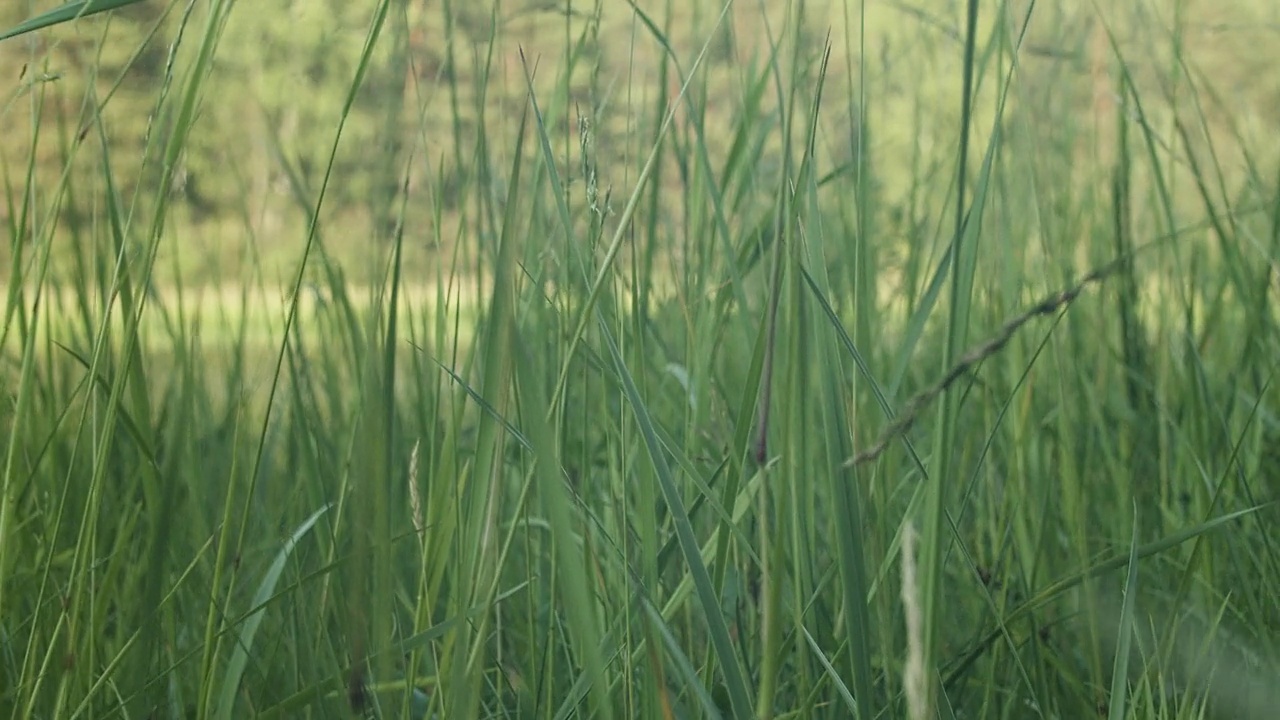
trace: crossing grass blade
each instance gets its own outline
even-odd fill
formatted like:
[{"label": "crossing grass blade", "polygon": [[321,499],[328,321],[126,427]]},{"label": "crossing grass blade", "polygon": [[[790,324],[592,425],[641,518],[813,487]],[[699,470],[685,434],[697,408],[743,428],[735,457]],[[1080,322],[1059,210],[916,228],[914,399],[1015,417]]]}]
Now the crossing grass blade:
[{"label": "crossing grass blade", "polygon": [[994,642],[1004,634],[1004,628],[1023,618],[1090,580],[1125,567],[1131,558],[1142,559],[1162,553],[1186,542],[1201,539],[1213,532],[1238,520],[1252,516],[1274,505],[1270,503],[1225,514],[1182,530],[1160,539],[1140,545],[1126,554],[1114,556],[1047,584],[1034,595],[1007,612],[999,627],[986,633],[966,652],[962,654],[943,675],[943,688],[949,688],[965,674],[974,662],[986,652]]},{"label": "crossing grass blade", "polygon": [[744,720],[755,717],[744,674],[728,630],[728,626],[685,507],[646,406],[607,326],[602,320],[599,328],[622,383],[626,398],[642,436],[665,502],[671,515],[682,553],[693,581],[702,613],[708,624],[708,632],[717,656],[735,719]]}]

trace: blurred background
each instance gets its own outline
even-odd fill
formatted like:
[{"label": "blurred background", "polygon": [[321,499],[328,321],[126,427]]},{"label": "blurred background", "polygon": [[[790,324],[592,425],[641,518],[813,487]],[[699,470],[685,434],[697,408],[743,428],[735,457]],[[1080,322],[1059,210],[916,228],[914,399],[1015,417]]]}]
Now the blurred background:
[{"label": "blurred background", "polygon": [[[366,281],[382,272],[368,250],[391,239],[404,201],[406,269],[425,270],[478,226],[468,191],[479,178],[501,188],[526,90],[519,49],[527,54],[569,182],[581,181],[579,121],[589,123],[597,184],[622,190],[632,181],[657,117],[646,109],[676,94],[680,82],[660,62],[664,54],[627,3],[507,2],[441,3],[411,0],[395,3],[344,130],[323,214],[324,249],[355,279]],[[1105,199],[1119,113],[1145,122],[1168,153],[1171,188],[1198,197],[1187,162],[1214,163],[1223,200],[1245,204],[1278,151],[1273,137],[1280,122],[1280,80],[1271,51],[1280,39],[1280,9],[1266,0],[1181,1],[1107,3],[1008,3],[983,13],[974,130],[979,147],[997,126],[1004,134],[1004,152],[1045,180],[1041,187],[1026,187],[1026,240],[1046,231],[1051,247],[1071,246],[1088,224],[1073,216],[1091,193]],[[168,190],[174,201],[155,274],[157,283],[214,289],[237,282],[246,272],[285,273],[298,258],[310,202],[319,186],[371,15],[369,4],[318,0],[240,5],[229,18],[193,132]],[[810,2],[804,14],[815,54],[832,43],[817,139],[824,173],[846,168],[860,152],[871,160],[877,242],[891,252],[945,215],[958,137],[964,3],[924,0],[913,2]],[[143,149],[148,132],[163,138],[176,110],[156,103],[182,5],[148,2],[0,44],[5,106],[0,144],[12,188],[29,157],[35,163],[37,208],[52,213],[50,192],[66,171],[99,182],[99,154],[79,152],[68,167],[69,142],[101,112],[120,192],[146,188],[134,201],[141,212],[154,196],[157,165]],[[747,93],[786,25],[786,2],[735,2],[721,24],[716,2],[639,3],[687,65],[708,38],[711,43],[689,93],[705,127],[709,156],[723,163]],[[82,190],[57,205],[59,239],[94,217],[95,196]],[[779,133],[770,133],[760,151],[758,186],[771,189],[779,166]],[[0,10],[0,23],[11,26],[41,6],[12,2]],[[992,124],[1006,72],[1014,77],[999,124]],[[481,168],[475,147],[483,122],[491,168]],[[760,113],[776,111],[777,94],[769,88],[760,99]],[[1119,102],[1123,74],[1142,103]],[[664,155],[660,173],[675,182],[678,163]],[[1044,213],[1067,213],[1049,230],[1035,222]],[[1144,204],[1136,210],[1139,227],[1154,227]],[[669,250],[683,244],[673,214]],[[48,130],[33,147],[33,118]],[[817,87],[816,59],[804,77]],[[14,208],[0,207],[0,216],[12,223]]]}]

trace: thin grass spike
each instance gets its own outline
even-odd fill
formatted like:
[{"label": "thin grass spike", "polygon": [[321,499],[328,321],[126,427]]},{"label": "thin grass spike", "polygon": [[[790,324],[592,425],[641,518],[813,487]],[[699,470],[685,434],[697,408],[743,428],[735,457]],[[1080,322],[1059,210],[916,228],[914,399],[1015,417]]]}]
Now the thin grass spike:
[{"label": "thin grass spike", "polygon": [[923,411],[935,400],[975,366],[1003,349],[1021,327],[1033,319],[1053,314],[1071,303],[1087,288],[1108,278],[1123,266],[1126,258],[1114,261],[1085,275],[1077,284],[1050,296],[1005,323],[997,333],[984,342],[972,348],[937,382],[908,401],[903,412],[882,433],[873,445],[855,455],[844,463],[844,467],[859,466],[878,459],[892,442],[910,430]]}]

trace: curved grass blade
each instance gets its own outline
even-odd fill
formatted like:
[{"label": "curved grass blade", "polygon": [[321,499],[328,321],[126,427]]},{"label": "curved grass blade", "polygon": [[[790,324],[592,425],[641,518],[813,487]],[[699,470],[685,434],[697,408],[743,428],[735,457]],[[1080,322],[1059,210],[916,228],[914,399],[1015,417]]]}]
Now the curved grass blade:
[{"label": "curved grass blade", "polygon": [[[232,717],[235,699],[246,666],[256,633],[264,616],[264,607],[246,619],[231,655],[221,688],[217,716],[222,720],[228,720]],[[301,539],[333,505],[329,504],[316,511],[300,525],[286,541],[264,576],[253,598],[252,606],[260,606],[270,598],[289,557]]]},{"label": "curved grass blade", "polygon": [[0,41],[8,39],[63,23],[142,2],[142,0],[81,0],[68,3],[29,19],[0,33]]},{"label": "curved grass blade", "polygon": [[1065,577],[1051,584],[1009,612],[999,627],[989,632],[946,673],[942,682],[944,688],[951,688],[1005,631],[1003,626],[1007,626],[1056,599],[1084,582],[1125,566],[1134,559],[1143,559],[1165,551],[1218,529],[1227,524],[1276,505],[1272,502],[1226,514],[1133,549],[1129,553],[1112,557]]}]

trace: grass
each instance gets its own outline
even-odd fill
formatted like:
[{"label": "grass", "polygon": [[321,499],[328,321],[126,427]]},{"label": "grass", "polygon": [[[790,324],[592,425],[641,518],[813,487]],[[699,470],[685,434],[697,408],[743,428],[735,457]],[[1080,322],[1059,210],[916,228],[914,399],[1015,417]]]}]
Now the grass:
[{"label": "grass", "polygon": [[[1094,15],[1089,73],[1044,89],[1030,62],[1058,8],[969,2],[958,19],[917,10],[955,35],[954,56],[894,109],[953,105],[906,144],[873,88],[896,77],[869,42],[868,6],[787,4],[767,13],[730,5],[594,4],[539,27],[559,48],[550,59],[492,27],[470,57],[408,95],[448,99],[401,109],[418,120],[393,191],[369,200],[398,220],[362,252],[369,280],[343,263],[341,214],[325,203],[354,154],[345,125],[376,61],[410,20],[394,2],[369,2],[368,24],[313,187],[275,146],[296,214],[287,275],[254,256],[213,287],[185,283],[180,221],[167,191],[216,94],[223,40],[241,8],[228,2],[171,6],[176,31],[142,158],[120,158],[91,88],[88,130],[41,122],[50,83],[30,83],[20,100],[33,120],[30,157],[4,159],[11,258],[0,344],[5,406],[0,416],[0,714],[16,717],[860,717],[1266,717],[1275,704],[1280,569],[1275,504],[1280,467],[1274,267],[1280,255],[1280,159],[1243,129],[1190,49],[1182,4],[1167,5],[1173,33],[1150,16]],[[35,158],[52,143],[65,162],[53,175]],[[443,27],[478,20],[446,0]],[[425,236],[437,238],[431,262],[407,259]],[[85,222],[59,223],[68,204],[93,208]],[[120,165],[153,169],[136,184],[120,182]],[[1068,113],[1054,94],[1081,96],[1095,101]],[[422,162],[442,170],[426,184],[414,181]],[[515,113],[504,74],[518,72]]]}]

